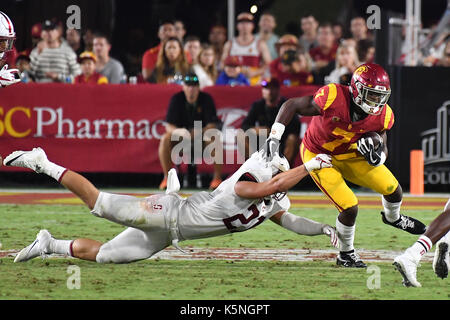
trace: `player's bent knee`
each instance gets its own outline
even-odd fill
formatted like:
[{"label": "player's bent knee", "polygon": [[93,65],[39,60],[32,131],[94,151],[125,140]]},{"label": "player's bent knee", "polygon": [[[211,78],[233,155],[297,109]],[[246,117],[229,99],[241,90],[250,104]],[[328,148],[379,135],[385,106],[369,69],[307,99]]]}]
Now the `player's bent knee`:
[{"label": "player's bent knee", "polygon": [[92,209],[91,210],[91,214],[92,214],[97,217],[103,218],[103,211],[105,210],[104,205],[105,204],[102,204],[107,196],[108,195],[103,192],[99,192],[99,193],[95,202]]},{"label": "player's bent knee", "polygon": [[119,249],[114,248],[110,243],[104,243],[100,248],[97,254],[96,258],[96,262],[104,264],[109,263],[121,264],[133,262],[149,258],[152,254],[149,252],[144,252],[138,248],[134,248],[130,247],[125,250]]}]

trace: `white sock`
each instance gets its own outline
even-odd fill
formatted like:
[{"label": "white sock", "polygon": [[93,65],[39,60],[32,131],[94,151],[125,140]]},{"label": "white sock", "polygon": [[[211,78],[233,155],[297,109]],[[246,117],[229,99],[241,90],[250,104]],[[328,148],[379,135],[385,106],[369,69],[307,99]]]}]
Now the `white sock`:
[{"label": "white sock", "polygon": [[450,199],[449,199],[444,208],[444,211],[448,211],[446,210],[450,209]]},{"label": "white sock", "polygon": [[427,236],[423,235],[419,237],[419,238],[411,247],[406,250],[415,258],[417,262],[419,262],[423,255],[429,251],[432,247],[433,246],[432,242]]},{"label": "white sock", "polygon": [[53,178],[59,182],[60,182],[61,179],[63,175],[67,170],[67,169],[54,163],[48,160],[42,169],[42,172]]},{"label": "white sock", "polygon": [[345,252],[349,251],[354,250],[354,245],[353,247],[355,231],[356,224],[352,226],[347,226],[341,223],[337,217],[336,222],[336,230],[337,230],[340,247],[340,251]]},{"label": "white sock", "polygon": [[391,223],[397,221],[400,217],[400,209],[402,202],[402,201],[394,203],[388,202],[382,195],[382,202],[384,209],[386,219]]},{"label": "white sock", "polygon": [[69,256],[73,256],[72,250],[72,246],[73,240],[67,240],[51,239],[49,246],[49,253],[63,254]]}]

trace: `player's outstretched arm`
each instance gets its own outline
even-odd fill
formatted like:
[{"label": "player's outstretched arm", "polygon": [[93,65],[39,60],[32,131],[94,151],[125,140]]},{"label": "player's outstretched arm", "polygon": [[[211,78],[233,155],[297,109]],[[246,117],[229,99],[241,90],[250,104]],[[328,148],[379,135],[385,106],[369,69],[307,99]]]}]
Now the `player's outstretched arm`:
[{"label": "player's outstretched arm", "polygon": [[243,198],[252,199],[259,199],[280,192],[285,192],[294,186],[312,171],[317,169],[328,168],[332,166],[330,156],[324,154],[320,154],[304,164],[277,175],[268,181],[262,182],[240,181],[236,183],[234,188],[237,195]]},{"label": "player's outstretched arm", "polygon": [[332,226],[325,224],[320,223],[303,217],[298,216],[286,211],[280,211],[270,218],[272,221],[286,229],[296,233],[300,235],[304,235],[311,236],[320,235],[324,234],[330,237],[330,241],[333,246],[337,248],[338,246],[338,239],[336,231]]},{"label": "player's outstretched arm", "polygon": [[298,114],[304,116],[313,116],[320,115],[320,109],[314,101],[313,96],[303,96],[305,97],[294,98],[288,99],[281,107],[279,111],[275,120],[275,123],[280,123],[286,126],[291,121],[294,114]]},{"label": "player's outstretched arm", "polygon": [[290,122],[295,114],[306,116],[314,116],[321,115],[320,108],[314,101],[313,96],[307,96],[303,97],[297,98],[292,98],[283,103],[278,113],[274,123],[271,128],[270,134],[264,146],[266,156],[269,161],[272,159],[273,154],[278,151],[280,141],[286,127]]}]

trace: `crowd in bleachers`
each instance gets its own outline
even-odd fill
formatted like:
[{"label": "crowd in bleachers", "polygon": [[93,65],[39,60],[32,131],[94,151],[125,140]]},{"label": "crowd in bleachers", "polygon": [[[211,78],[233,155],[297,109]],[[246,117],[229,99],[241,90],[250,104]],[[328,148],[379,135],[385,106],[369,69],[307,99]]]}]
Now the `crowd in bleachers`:
[{"label": "crowd in bleachers", "polygon": [[[335,82],[345,84],[349,82],[350,76],[360,63],[374,61],[375,47],[372,35],[363,17],[354,17],[350,22],[349,31],[340,23],[319,23],[313,15],[307,14],[300,17],[301,37],[291,34],[274,34],[277,24],[276,17],[269,13],[263,13],[256,22],[254,15],[246,12],[238,14],[236,21],[237,36],[228,40],[226,26],[215,25],[210,28],[208,41],[203,43],[197,35],[187,34],[183,21],[163,21],[158,28],[159,43],[143,53],[141,61],[141,74],[128,78],[121,62],[110,56],[111,42],[106,35],[87,30],[82,34],[80,30],[70,29],[65,30],[63,24],[54,19],[35,24],[31,29],[32,43],[29,49],[10,55],[8,63],[17,66],[22,74],[23,82],[49,82],[113,84],[120,83],[181,83],[184,75],[189,71],[193,71],[198,75],[201,88],[213,85],[260,85],[262,81],[276,77],[283,86],[294,86]],[[441,42],[432,55],[423,59],[423,65],[449,66],[449,45],[448,37]]]}]

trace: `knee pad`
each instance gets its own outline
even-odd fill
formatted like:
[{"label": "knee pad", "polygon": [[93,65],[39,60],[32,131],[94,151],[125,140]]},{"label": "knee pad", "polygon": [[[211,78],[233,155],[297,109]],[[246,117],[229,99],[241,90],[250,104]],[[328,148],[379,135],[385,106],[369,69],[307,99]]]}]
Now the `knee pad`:
[{"label": "knee pad", "polygon": [[93,209],[91,210],[91,214],[95,215],[94,216],[102,218],[103,217],[102,212],[102,203],[105,196],[106,195],[102,192],[100,192],[97,199]]},{"label": "knee pad", "polygon": [[112,263],[113,261],[111,256],[112,250],[109,249],[107,243],[104,243],[100,248],[96,256],[96,262],[99,263]]}]

